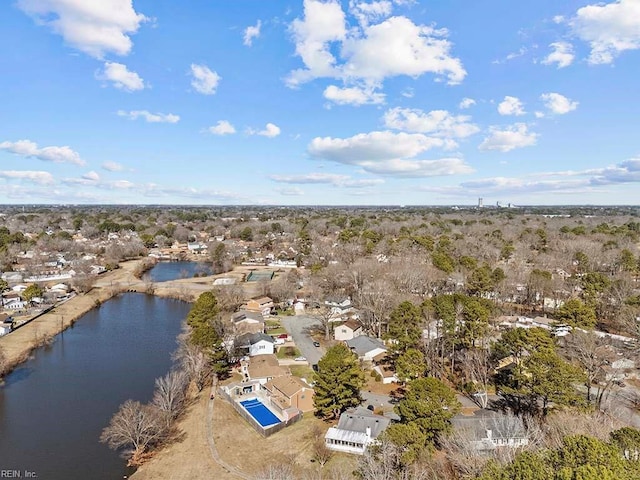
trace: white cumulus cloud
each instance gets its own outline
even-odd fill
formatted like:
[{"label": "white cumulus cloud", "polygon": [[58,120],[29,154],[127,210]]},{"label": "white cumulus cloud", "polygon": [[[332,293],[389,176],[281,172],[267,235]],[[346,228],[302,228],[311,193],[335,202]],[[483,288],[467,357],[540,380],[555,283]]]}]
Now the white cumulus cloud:
[{"label": "white cumulus cloud", "polygon": [[49,172],[41,171],[22,171],[11,170],[7,171],[0,171],[0,177],[9,180],[21,180],[42,185],[50,185],[55,183],[53,176]]},{"label": "white cumulus cloud", "polygon": [[402,75],[417,77],[427,73],[433,73],[439,78],[444,78],[451,84],[458,84],[467,76],[460,60],[450,54],[452,43],[447,39],[448,31],[431,26],[417,25],[403,15],[386,18],[379,23],[368,23],[385,17],[389,11],[388,2],[351,2],[351,10],[359,12],[360,26],[353,28],[348,25],[345,14],[338,1],[304,0],[304,18],[294,20],[290,28],[296,47],[296,53],[301,59],[305,68],[292,71],[287,79],[287,85],[294,87],[317,78],[333,78],[343,80],[349,87],[352,82],[363,82],[371,86],[379,86],[385,78]]},{"label": "white cumulus cloud", "polygon": [[368,133],[362,133],[349,138],[315,137],[308,146],[308,152],[312,157],[343,164],[358,166],[367,172],[381,175],[415,177],[423,177],[466,173],[470,173],[474,170],[462,160],[458,158],[447,158],[435,160],[428,160],[416,159],[416,156],[433,148],[446,146],[447,142],[441,138],[431,137],[418,133],[394,133],[390,131],[376,131]]},{"label": "white cumulus cloud", "polygon": [[541,99],[544,103],[547,109],[552,113],[560,115],[568,113],[574,110],[579,106],[579,102],[573,101],[562,95],[557,93],[546,93],[541,95]]},{"label": "white cumulus cloud", "polygon": [[123,64],[115,62],[105,62],[103,71],[96,76],[102,80],[110,81],[115,88],[130,92],[141,90],[145,88],[144,80],[135,72],[128,70],[127,66]]},{"label": "white cumulus cloud", "polygon": [[39,148],[37,144],[29,140],[20,140],[15,142],[3,141],[0,145],[0,150],[4,150],[23,157],[32,158],[36,158],[40,160],[58,163],[69,163],[81,166],[85,165],[85,161],[81,159],[80,155],[68,146],[51,146]]},{"label": "white cumulus cloud", "polygon": [[267,123],[264,129],[256,132],[254,132],[258,135],[264,136],[266,137],[273,138],[281,134],[281,129],[276,125],[272,123]]},{"label": "white cumulus cloud", "polygon": [[355,16],[360,24],[361,25],[365,26],[372,22],[380,20],[389,16],[392,12],[393,4],[389,1],[385,0],[368,2],[351,0],[349,4],[350,13]]},{"label": "white cumulus cloud", "polygon": [[610,3],[600,3],[583,7],[577,10],[576,15],[568,22],[574,34],[582,40],[589,43],[591,50],[588,63],[595,64],[609,64],[621,53],[628,50],[640,49],[640,2],[636,0],[618,0]]},{"label": "white cumulus cloud", "polygon": [[485,138],[478,148],[482,151],[489,151],[494,150],[502,152],[508,152],[515,149],[536,145],[538,134],[528,131],[528,126],[523,123],[518,123],[503,129],[496,127],[491,127],[489,131],[489,136]]},{"label": "white cumulus cloud", "polygon": [[253,38],[259,38],[261,31],[261,22],[262,21],[258,20],[256,26],[249,26],[244,30],[243,43],[246,46],[252,46]]},{"label": "white cumulus cloud", "polygon": [[556,64],[558,69],[566,67],[572,64],[575,58],[573,47],[569,42],[554,42],[549,45],[553,50],[541,63],[548,65]]},{"label": "white cumulus cloud", "polygon": [[179,122],[180,118],[179,116],[174,114],[152,113],[146,110],[127,111],[120,110],[116,113],[120,116],[130,118],[131,120],[135,120],[139,118],[143,118],[146,122],[153,123],[175,123]]},{"label": "white cumulus cloud", "polygon": [[459,105],[460,110],[461,109],[467,109],[476,104],[475,100],[471,98],[467,97],[463,98]]},{"label": "white cumulus cloud", "polygon": [[191,64],[191,73],[192,77],[191,86],[199,93],[206,95],[212,95],[216,93],[216,90],[221,79],[217,72],[213,71],[205,65]]},{"label": "white cumulus cloud", "polygon": [[133,6],[132,0],[101,0],[97,1],[81,0],[18,0],[17,4],[20,9],[35,19],[38,24],[45,25],[52,29],[55,33],[61,35],[67,44],[96,58],[102,59],[106,53],[121,55],[128,55],[132,48],[132,42],[130,36],[138,31],[140,24],[147,20],[144,15],[136,12]]},{"label": "white cumulus cloud", "polygon": [[339,105],[353,105],[357,106],[367,104],[382,104],[385,100],[385,95],[379,92],[375,92],[373,88],[347,87],[341,88],[334,85],[330,85],[324,90],[323,94],[325,98]]},{"label": "white cumulus cloud", "polygon": [[519,116],[525,114],[523,103],[517,97],[509,96],[505,96],[504,100],[498,105],[498,112],[502,115],[512,115]]},{"label": "white cumulus cloud", "polygon": [[449,112],[445,110],[436,110],[426,113],[421,110],[396,107],[387,111],[384,115],[385,126],[398,130],[421,133],[429,133],[435,136],[453,138],[464,138],[474,134],[480,131],[478,126],[470,122],[471,117],[464,115],[453,115]]},{"label": "white cumulus cloud", "polygon": [[209,132],[215,135],[219,135],[221,136],[236,133],[236,130],[232,124],[226,120],[219,120],[215,125],[208,128]]}]

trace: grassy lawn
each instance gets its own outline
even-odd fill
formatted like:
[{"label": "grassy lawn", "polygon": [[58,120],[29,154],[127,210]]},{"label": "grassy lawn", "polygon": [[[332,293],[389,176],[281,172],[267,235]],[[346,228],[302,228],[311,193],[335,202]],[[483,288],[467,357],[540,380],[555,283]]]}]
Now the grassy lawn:
[{"label": "grassy lawn", "polygon": [[283,334],[287,332],[282,326],[278,319],[270,319],[265,321],[265,330],[267,334],[273,336]]},{"label": "grassy lawn", "polygon": [[278,359],[286,359],[291,358],[291,359],[296,357],[301,356],[301,354],[299,350],[295,347],[289,346],[285,346],[287,347],[280,347],[277,352],[277,355],[276,353]]},{"label": "grassy lawn", "polygon": [[314,372],[311,368],[305,365],[290,365],[289,368],[292,375],[300,378],[304,378],[309,381],[312,381]]}]

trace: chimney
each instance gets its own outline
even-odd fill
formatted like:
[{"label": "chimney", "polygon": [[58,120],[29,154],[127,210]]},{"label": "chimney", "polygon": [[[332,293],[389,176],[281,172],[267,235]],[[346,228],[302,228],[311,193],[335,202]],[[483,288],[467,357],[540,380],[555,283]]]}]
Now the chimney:
[{"label": "chimney", "polygon": [[371,428],[372,427],[368,426],[366,428],[366,434],[368,438],[371,438]]}]

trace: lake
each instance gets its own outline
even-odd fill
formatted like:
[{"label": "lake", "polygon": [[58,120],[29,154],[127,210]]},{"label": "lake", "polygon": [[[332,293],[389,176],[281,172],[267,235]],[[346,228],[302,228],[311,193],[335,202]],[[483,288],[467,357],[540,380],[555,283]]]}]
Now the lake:
[{"label": "lake", "polygon": [[33,358],[22,364],[6,377],[4,386],[0,386],[0,470],[16,470],[33,472],[41,479],[85,480],[118,479],[133,472],[118,454],[99,442],[100,433],[121,404],[129,398],[147,403],[152,397],[155,379],[166,374],[172,366],[171,354],[177,347],[176,339],[191,305],[187,303],[140,294],[128,293],[105,302],[102,306],[87,313],[71,328],[58,335],[52,345],[38,349]]},{"label": "lake", "polygon": [[200,275],[204,273],[208,275],[213,274],[210,263],[200,262],[177,261],[175,262],[159,262],[150,270],[146,272],[143,278],[155,282],[161,282],[185,278],[193,278],[196,274]]}]

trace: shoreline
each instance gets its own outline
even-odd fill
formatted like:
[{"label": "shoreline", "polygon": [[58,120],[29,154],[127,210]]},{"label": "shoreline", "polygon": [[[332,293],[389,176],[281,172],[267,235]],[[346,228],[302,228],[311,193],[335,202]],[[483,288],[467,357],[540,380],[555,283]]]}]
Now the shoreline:
[{"label": "shoreline", "polygon": [[119,269],[108,272],[98,277],[95,287],[85,294],[79,294],[62,304],[55,306],[49,311],[32,320],[27,324],[5,336],[0,337],[0,346],[7,359],[7,367],[4,375],[6,376],[18,366],[30,358],[34,350],[49,343],[59,334],[71,326],[84,315],[104,302],[121,293],[126,292],[130,286],[141,282],[133,276],[135,269],[143,262],[144,258],[122,262]]}]

